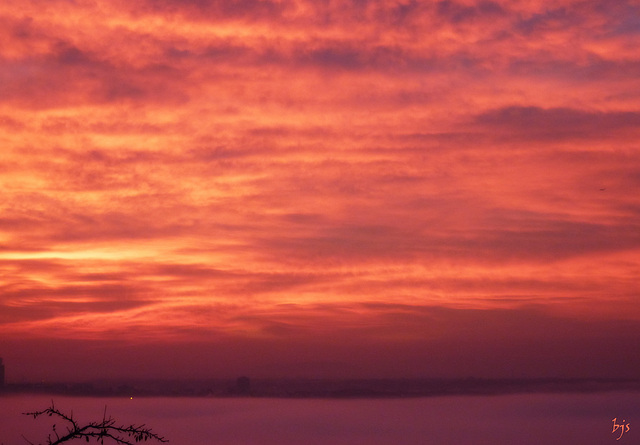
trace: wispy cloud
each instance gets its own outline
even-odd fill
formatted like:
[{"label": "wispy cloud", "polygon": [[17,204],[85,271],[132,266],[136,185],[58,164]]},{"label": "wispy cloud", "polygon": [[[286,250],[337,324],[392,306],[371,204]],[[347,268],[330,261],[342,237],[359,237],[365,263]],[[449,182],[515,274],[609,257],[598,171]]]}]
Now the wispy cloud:
[{"label": "wispy cloud", "polygon": [[[640,68],[638,6],[634,1],[438,1],[126,1],[79,3],[58,0],[7,2],[0,5],[0,273],[0,331],[9,337],[106,339],[128,341],[268,342],[274,352],[288,341],[311,341],[316,335],[355,336],[354,344],[397,341],[409,349],[441,334],[450,339],[484,334],[494,342],[493,323],[513,329],[508,317],[525,317],[530,307],[542,308],[557,329],[572,318],[584,329],[589,318],[600,318],[611,329],[617,319],[638,320],[636,273],[640,247],[637,143],[640,115],[637,74]],[[479,332],[464,329],[466,311],[471,311]],[[532,326],[543,337],[545,328]]]}]

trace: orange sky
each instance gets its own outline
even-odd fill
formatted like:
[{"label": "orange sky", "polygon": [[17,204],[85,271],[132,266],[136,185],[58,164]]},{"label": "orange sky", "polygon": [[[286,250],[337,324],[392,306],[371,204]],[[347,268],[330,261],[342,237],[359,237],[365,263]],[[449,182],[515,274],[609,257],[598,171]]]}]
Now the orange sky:
[{"label": "orange sky", "polygon": [[[48,1],[10,0],[0,3],[0,347],[9,379],[107,375],[308,375],[312,376],[523,375],[635,375],[640,358],[620,351],[640,348],[640,155],[640,3],[635,0],[603,1],[235,0],[144,0]],[[84,366],[84,358],[96,359],[100,369]]]}]

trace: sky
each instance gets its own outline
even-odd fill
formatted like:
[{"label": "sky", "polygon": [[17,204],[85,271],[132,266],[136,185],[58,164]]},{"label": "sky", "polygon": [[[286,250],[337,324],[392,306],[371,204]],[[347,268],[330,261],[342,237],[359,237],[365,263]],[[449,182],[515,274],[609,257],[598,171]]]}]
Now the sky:
[{"label": "sky", "polygon": [[346,0],[6,0],[0,4],[0,348],[9,381],[135,377],[211,377],[245,375],[268,377],[638,377],[640,338],[640,2],[636,0],[498,0],[494,1]]}]

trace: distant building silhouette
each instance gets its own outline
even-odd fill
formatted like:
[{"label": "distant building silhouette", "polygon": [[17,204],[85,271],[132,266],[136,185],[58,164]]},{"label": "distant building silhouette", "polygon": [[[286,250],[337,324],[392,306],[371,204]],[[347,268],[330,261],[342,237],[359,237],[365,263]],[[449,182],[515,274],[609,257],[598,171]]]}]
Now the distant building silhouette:
[{"label": "distant building silhouette", "polygon": [[0,358],[0,389],[4,387],[5,381],[5,369],[2,358]]},{"label": "distant building silhouette", "polygon": [[231,387],[229,391],[230,394],[239,395],[251,395],[251,386],[249,377],[242,376],[237,378],[235,386]]}]

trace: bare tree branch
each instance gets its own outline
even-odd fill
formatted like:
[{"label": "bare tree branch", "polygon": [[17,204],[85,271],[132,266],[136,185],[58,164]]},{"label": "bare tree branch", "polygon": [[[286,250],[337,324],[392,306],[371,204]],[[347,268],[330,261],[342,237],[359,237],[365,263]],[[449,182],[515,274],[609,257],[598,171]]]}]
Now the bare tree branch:
[{"label": "bare tree branch", "polygon": [[[118,426],[112,417],[106,415],[106,405],[102,421],[96,422],[92,422],[82,425],[76,421],[73,416],[73,412],[69,415],[57,409],[52,401],[51,406],[43,410],[39,411],[24,413],[22,414],[33,416],[34,419],[44,415],[61,419],[65,422],[66,432],[59,433],[55,423],[52,428],[53,434],[49,434],[47,438],[46,445],[56,445],[77,439],[83,439],[87,442],[93,437],[103,445],[105,438],[122,445],[133,445],[138,442],[145,441],[150,439],[160,442],[169,442],[163,437],[158,435],[144,425],[136,425],[132,424],[128,426],[124,425]],[[25,438],[30,445],[36,445],[34,444]]]}]

